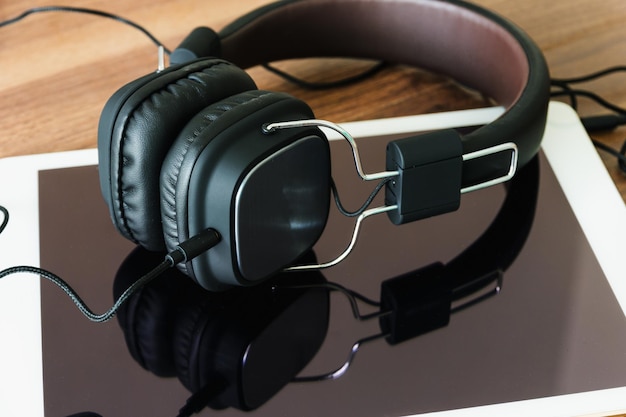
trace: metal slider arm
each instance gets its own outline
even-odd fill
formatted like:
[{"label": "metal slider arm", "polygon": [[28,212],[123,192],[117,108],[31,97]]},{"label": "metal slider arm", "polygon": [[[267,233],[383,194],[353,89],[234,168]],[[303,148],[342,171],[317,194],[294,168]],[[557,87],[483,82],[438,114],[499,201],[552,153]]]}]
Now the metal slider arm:
[{"label": "metal slider arm", "polygon": [[311,120],[303,120],[280,122],[268,123],[262,127],[263,132],[267,134],[271,133],[277,130],[300,127],[321,127],[333,130],[340,134],[348,143],[351,148],[357,172],[361,179],[368,181],[377,180],[394,177],[399,173],[395,171],[385,171],[376,173],[368,174],[363,169],[357,144],[355,140],[350,133],[339,125],[325,120],[309,119]]},{"label": "metal slider arm", "polygon": [[[363,170],[356,141],[347,131],[337,124],[322,120],[312,119],[269,123],[262,126],[263,133],[270,134],[277,130],[308,126],[322,127],[331,129],[341,134],[351,147],[357,172],[362,179],[367,181],[371,180],[390,179],[386,186],[384,206],[364,211],[357,219],[351,242],[343,253],[333,260],[322,264],[290,267],[286,270],[305,270],[327,268],[335,265],[345,259],[355,245],[361,223],[367,217],[386,212],[392,222],[398,225],[457,210],[460,205],[460,198],[462,194],[495,185],[512,179],[517,169],[518,151],[515,143],[505,143],[463,155],[463,146],[460,134],[452,129],[427,133],[390,142],[387,146],[386,170],[378,173],[368,174]],[[506,174],[463,187],[463,169],[466,162],[510,151],[510,160]]]}]

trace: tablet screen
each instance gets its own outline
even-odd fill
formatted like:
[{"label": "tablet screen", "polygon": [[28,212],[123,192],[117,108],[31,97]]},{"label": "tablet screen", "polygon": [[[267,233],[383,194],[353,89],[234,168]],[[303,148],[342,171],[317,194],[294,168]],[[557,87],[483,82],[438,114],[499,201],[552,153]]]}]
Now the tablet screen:
[{"label": "tablet screen", "polygon": [[[502,293],[453,316],[448,326],[393,347],[380,340],[363,345],[347,373],[337,380],[308,383],[290,383],[265,404],[253,412],[204,410],[200,415],[314,416],[379,415],[403,415],[446,410],[626,386],[626,322],[616,299],[549,165],[541,154],[541,178],[536,217],[525,247],[505,275]],[[141,368],[130,355],[117,320],[95,325],[84,318],[62,292],[47,283],[41,285],[45,416],[59,416],[89,410],[105,416],[175,415],[190,394],[176,378],[160,378]],[[41,266],[65,277],[95,312],[107,310],[113,302],[112,285],[119,266],[134,247],[114,230],[99,190],[97,166],[40,171],[39,198]],[[381,281],[438,261],[447,262],[472,243],[491,222],[505,196],[502,186],[463,195],[460,211],[402,226],[393,226],[384,215],[365,220],[355,248],[345,261],[323,272],[325,277],[377,300]],[[379,332],[377,321],[359,322],[352,317],[346,298],[332,293],[329,328],[323,346],[301,375],[326,373],[342,365],[355,341]],[[358,207],[373,186],[356,179],[351,158],[343,143],[332,143],[333,172],[343,203],[350,208]],[[334,258],[348,245],[355,221],[338,215],[333,206],[329,223],[315,251],[320,262]],[[365,166],[379,166],[378,155],[384,155],[384,142],[370,139],[361,143]]]}]

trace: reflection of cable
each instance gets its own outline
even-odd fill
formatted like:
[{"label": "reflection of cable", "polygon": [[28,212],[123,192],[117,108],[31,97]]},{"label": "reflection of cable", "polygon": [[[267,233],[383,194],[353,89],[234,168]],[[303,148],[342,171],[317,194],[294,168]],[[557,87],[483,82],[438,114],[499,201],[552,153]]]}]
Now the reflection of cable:
[{"label": "reflection of cable", "polygon": [[48,12],[63,12],[87,14],[110,19],[126,24],[140,31],[150,39],[153,43],[159,47],[163,47],[166,53],[170,55],[170,51],[153,35],[146,29],[140,25],[121,16],[98,10],[85,8],[64,6],[46,6],[44,7],[38,7],[29,9],[23,12],[18,16],[4,21],[0,21],[0,27],[8,26],[21,20],[32,14]]},{"label": "reflection of cable", "polygon": [[[28,273],[38,275],[54,283],[67,294],[82,313],[90,320],[94,322],[105,322],[112,318],[121,305],[134,293],[160,275],[166,270],[182,262],[187,262],[216,245],[221,239],[217,231],[213,229],[207,229],[177,246],[175,250],[166,255],[161,263],[134,283],[121,295],[110,309],[104,313],[99,315],[92,312],[72,287],[56,274],[41,268],[30,266],[16,266],[0,271],[0,279],[10,275],[21,273]],[[0,234],[5,228],[9,218],[6,207],[0,206],[0,210],[4,215],[4,219],[0,227]]]}]

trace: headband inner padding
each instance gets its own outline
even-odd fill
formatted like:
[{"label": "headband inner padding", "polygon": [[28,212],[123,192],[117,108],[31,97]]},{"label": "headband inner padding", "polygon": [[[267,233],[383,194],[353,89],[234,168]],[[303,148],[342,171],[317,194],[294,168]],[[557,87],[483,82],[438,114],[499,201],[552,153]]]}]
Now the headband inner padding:
[{"label": "headband inner padding", "polygon": [[486,94],[507,108],[517,101],[528,81],[529,65],[526,54],[514,32],[515,26],[507,27],[507,21],[482,9],[473,9],[471,5],[428,0],[353,1],[314,0],[286,2],[279,6],[257,11],[256,15],[246,15],[221,31],[223,57],[244,68],[267,62],[296,58],[333,56],[367,58],[411,65],[447,75],[459,82]]},{"label": "headband inner padding", "polygon": [[[545,128],[550,89],[549,71],[541,51],[528,35],[509,21],[481,7],[459,0],[284,0],[258,9],[240,18],[220,31],[222,57],[244,68],[268,62],[305,57],[342,57],[365,58],[415,66],[447,76],[492,98],[507,109],[497,120],[462,137],[463,152],[468,153],[489,148],[507,142],[514,142],[519,149],[518,166],[523,167],[538,152]],[[496,177],[509,170],[509,162],[485,161],[482,157],[478,163],[463,164],[463,184],[474,185]]]}]

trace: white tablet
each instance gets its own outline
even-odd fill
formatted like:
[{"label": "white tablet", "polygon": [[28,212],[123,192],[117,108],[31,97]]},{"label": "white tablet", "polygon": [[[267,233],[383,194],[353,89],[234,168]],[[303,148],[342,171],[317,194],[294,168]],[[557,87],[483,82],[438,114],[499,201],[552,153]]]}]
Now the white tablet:
[{"label": "white tablet", "polygon": [[[393,347],[380,340],[362,346],[347,374],[336,380],[311,383],[290,383],[256,411],[204,410],[199,415],[388,416],[420,415],[471,416],[530,415],[534,416],[618,414],[626,412],[626,276],[623,267],[626,208],[574,112],[565,105],[552,102],[541,156],[541,181],[536,216],[525,247],[505,273],[502,293],[453,316],[448,326]],[[176,378],[162,378],[145,371],[131,358],[117,320],[97,325],[86,320],[61,290],[35,276],[17,275],[0,280],[0,415],[65,416],[82,411],[94,411],[105,417],[175,415],[190,395]],[[134,247],[114,231],[98,187],[96,150],[0,159],[0,204],[10,210],[10,222],[0,237],[0,269],[18,265],[42,266],[65,278],[97,313],[111,306],[113,280],[121,262]],[[367,219],[354,251],[338,266],[323,272],[326,278],[377,299],[380,281],[437,261],[447,262],[473,241],[491,221],[504,194],[502,186],[463,195],[460,211],[404,226],[394,226],[383,216]],[[501,109],[486,109],[343,124],[359,141],[368,171],[382,169],[385,143],[392,136],[418,130],[479,125],[496,118]],[[377,332],[377,324],[354,321],[344,298],[332,294],[329,330],[323,346],[303,374],[326,372],[343,363],[354,341]],[[371,186],[357,183],[348,149],[338,140],[332,143],[334,177],[348,204],[359,201]],[[315,251],[320,259],[331,257],[349,241],[354,221],[334,215]]]}]

